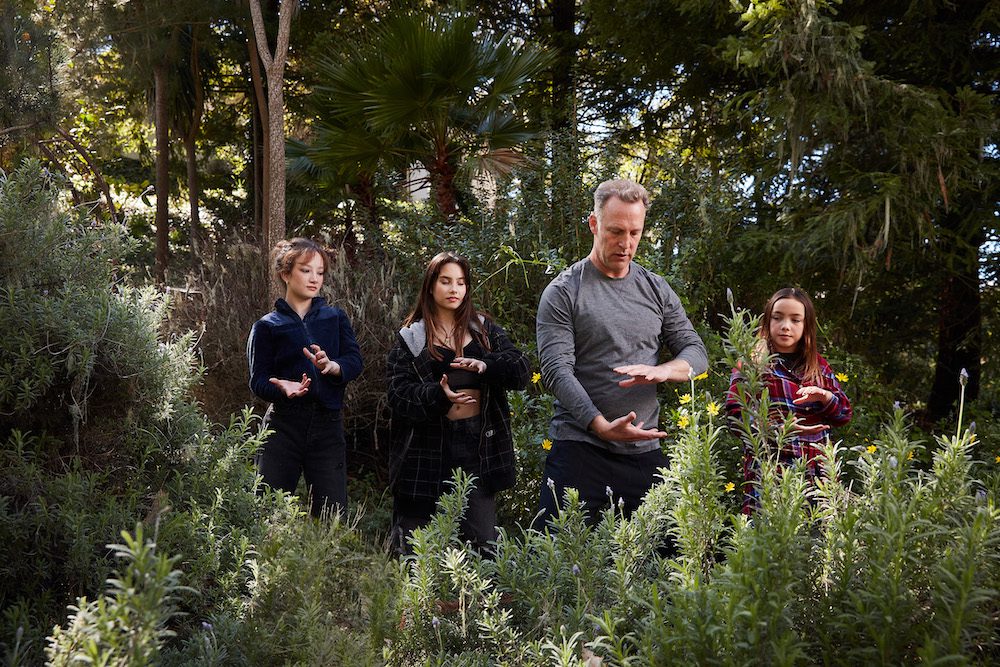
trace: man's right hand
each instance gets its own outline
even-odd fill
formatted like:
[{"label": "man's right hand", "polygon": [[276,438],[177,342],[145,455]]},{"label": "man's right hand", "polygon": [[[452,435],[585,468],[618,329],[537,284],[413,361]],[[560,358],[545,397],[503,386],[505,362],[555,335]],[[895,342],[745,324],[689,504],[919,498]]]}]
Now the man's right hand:
[{"label": "man's right hand", "polygon": [[668,437],[666,432],[656,429],[642,429],[643,422],[633,423],[637,416],[634,411],[626,415],[609,422],[603,415],[599,415],[593,419],[589,426],[589,430],[603,440],[628,442],[643,441]]}]

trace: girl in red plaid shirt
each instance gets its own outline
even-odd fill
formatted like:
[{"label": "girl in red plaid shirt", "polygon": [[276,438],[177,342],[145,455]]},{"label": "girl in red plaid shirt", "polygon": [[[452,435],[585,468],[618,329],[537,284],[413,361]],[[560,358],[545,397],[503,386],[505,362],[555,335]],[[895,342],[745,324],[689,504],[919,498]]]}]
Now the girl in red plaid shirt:
[{"label": "girl in red plaid shirt", "polygon": [[[831,427],[847,424],[852,417],[852,408],[827,361],[818,353],[816,340],[817,324],[814,306],[807,293],[797,288],[782,288],[770,298],[765,308],[760,330],[760,353],[773,357],[762,379],[769,394],[771,423],[780,425],[790,413],[796,420],[795,431],[784,443],[778,454],[779,465],[790,465],[801,459],[805,462],[807,478],[814,481],[819,473],[820,443],[829,437]],[[744,494],[743,513],[750,514],[759,504],[759,465],[748,445],[744,451]],[[737,388],[744,379],[738,368],[733,370],[726,405],[727,413],[738,422],[742,417]]]}]

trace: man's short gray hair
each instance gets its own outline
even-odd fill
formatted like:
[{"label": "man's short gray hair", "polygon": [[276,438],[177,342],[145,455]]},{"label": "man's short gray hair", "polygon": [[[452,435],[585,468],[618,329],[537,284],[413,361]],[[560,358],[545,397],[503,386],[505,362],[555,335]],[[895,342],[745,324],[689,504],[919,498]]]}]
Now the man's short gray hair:
[{"label": "man's short gray hair", "polygon": [[607,201],[615,197],[626,203],[632,203],[641,201],[647,210],[649,206],[649,195],[647,191],[642,185],[627,179],[612,179],[601,183],[594,192],[594,212],[596,216],[600,216]]}]

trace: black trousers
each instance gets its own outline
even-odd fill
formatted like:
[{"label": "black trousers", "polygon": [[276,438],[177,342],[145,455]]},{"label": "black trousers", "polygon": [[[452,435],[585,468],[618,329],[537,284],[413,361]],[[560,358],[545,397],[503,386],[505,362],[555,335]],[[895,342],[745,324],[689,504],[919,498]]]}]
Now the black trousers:
[{"label": "black trousers", "polygon": [[[577,489],[586,512],[586,520],[589,525],[598,524],[602,512],[613,502],[620,505],[624,515],[627,519],[641,503],[647,491],[658,481],[657,474],[659,468],[668,466],[668,459],[660,449],[638,454],[618,454],[584,441],[556,440],[546,459],[540,492],[538,512],[531,526],[540,531],[557,514],[564,500],[565,489],[569,487]],[[547,485],[550,478],[554,484],[554,490]],[[610,487],[611,498],[607,495]]]},{"label": "black trousers", "polygon": [[[445,479],[450,479],[452,469],[460,468],[469,475],[480,475],[479,445],[482,427],[481,417],[477,415],[466,419],[450,421],[446,420],[442,454],[442,472]],[[490,543],[497,538],[495,494],[482,491],[478,480],[468,495],[468,506],[460,524],[460,537],[482,553],[491,552]],[[393,523],[390,538],[392,551],[397,555],[412,555],[412,549],[407,540],[412,531],[428,524],[436,509],[436,499],[424,499],[418,500],[396,497],[393,504]]]},{"label": "black trousers", "polygon": [[310,401],[289,405],[276,406],[271,412],[268,427],[274,431],[267,439],[258,458],[259,473],[267,485],[291,493],[295,492],[300,476],[304,474],[311,501],[311,514],[317,517],[325,511],[347,511],[346,444],[340,411],[328,409],[320,404]]}]

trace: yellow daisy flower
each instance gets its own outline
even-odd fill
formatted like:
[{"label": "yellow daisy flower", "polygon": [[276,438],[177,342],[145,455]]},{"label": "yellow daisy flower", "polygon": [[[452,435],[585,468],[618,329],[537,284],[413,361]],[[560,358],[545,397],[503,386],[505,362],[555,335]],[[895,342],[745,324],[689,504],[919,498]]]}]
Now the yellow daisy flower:
[{"label": "yellow daisy flower", "polygon": [[692,398],[690,394],[685,394],[680,397],[679,402],[679,403],[683,405],[691,402]]},{"label": "yellow daisy flower", "polygon": [[847,374],[843,373],[836,373],[835,376],[837,380],[841,383],[846,383],[849,381],[849,377]]},{"label": "yellow daisy flower", "polygon": [[995,461],[996,463],[1000,463],[1000,455],[999,455],[995,457]]},{"label": "yellow daisy flower", "polygon": [[687,414],[683,414],[678,418],[677,423],[680,428],[686,428],[690,423],[690,418]]},{"label": "yellow daisy flower", "polygon": [[699,375],[694,377],[694,380],[702,380],[707,378],[708,376],[708,372],[706,371]]},{"label": "yellow daisy flower", "polygon": [[542,442],[542,446],[543,450],[547,451],[551,450],[552,445],[552,441],[551,440],[546,438]]},{"label": "yellow daisy flower", "polygon": [[531,378],[531,383],[536,384],[540,381],[542,376],[539,372],[534,372]]},{"label": "yellow daisy flower", "polygon": [[[907,460],[912,460],[914,456],[913,452],[911,451],[909,451],[907,456]],[[998,458],[1000,458],[999,456]]]},{"label": "yellow daisy flower", "polygon": [[716,402],[712,401],[707,404],[706,409],[709,414],[714,417],[718,415],[720,411],[720,406]]},{"label": "yellow daisy flower", "polygon": [[725,485],[725,492],[731,492],[735,490],[735,483],[731,482],[730,482]]},{"label": "yellow daisy flower", "polygon": [[874,454],[877,449],[878,448],[874,445],[869,445],[866,449],[869,454]]}]

